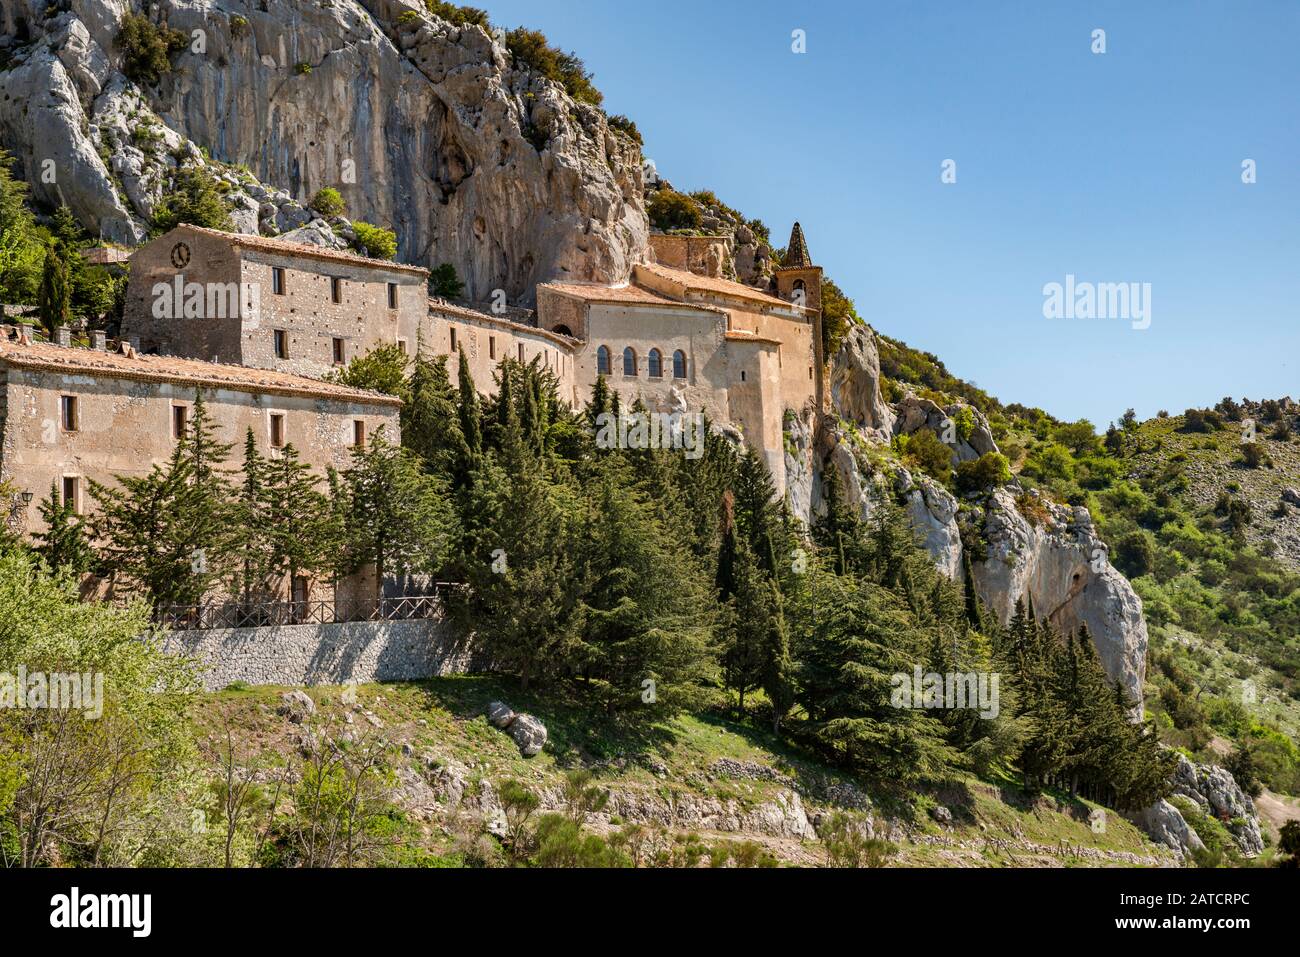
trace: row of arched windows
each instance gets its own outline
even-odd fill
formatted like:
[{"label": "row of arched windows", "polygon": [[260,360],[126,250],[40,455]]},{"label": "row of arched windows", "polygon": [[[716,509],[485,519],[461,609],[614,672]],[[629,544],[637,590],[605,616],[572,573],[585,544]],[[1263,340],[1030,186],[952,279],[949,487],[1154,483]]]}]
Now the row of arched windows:
[{"label": "row of arched windows", "polygon": [[[652,348],[647,357],[647,372],[649,378],[664,378],[664,356],[658,348]],[[639,361],[636,351],[630,346],[622,350],[623,376],[639,376]],[[686,379],[687,360],[683,350],[675,350],[672,356],[672,378],[679,379]],[[602,344],[597,350],[598,374],[605,375],[612,374],[611,350]]]}]

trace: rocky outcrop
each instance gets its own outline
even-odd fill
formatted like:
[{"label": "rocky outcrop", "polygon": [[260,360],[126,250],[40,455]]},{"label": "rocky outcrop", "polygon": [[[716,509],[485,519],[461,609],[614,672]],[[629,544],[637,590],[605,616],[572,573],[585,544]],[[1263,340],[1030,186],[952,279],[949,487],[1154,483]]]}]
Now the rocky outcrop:
[{"label": "rocky outcrop", "polygon": [[882,398],[880,387],[881,378],[878,349],[874,332],[867,325],[854,325],[842,339],[831,369],[830,384],[833,407],[842,418],[854,424],[868,437],[874,440],[887,442],[893,431],[896,417],[893,410]]},{"label": "rocky outcrop", "polygon": [[791,514],[805,524],[811,523],[812,518],[815,478],[813,451],[813,428],[809,418],[788,412],[784,423],[785,495]]},{"label": "rocky outcrop", "polygon": [[[962,572],[964,540],[978,542],[978,552],[971,555],[974,580],[982,601],[1005,623],[1013,616],[1017,602],[1032,603],[1036,614],[1067,634],[1086,624],[1110,678],[1122,684],[1133,701],[1140,701],[1148,638],[1141,602],[1126,578],[1107,561],[1107,548],[1095,532],[1088,510],[1049,503],[1014,484],[959,502],[941,483],[894,463],[870,465],[865,449],[871,443],[929,428],[953,450],[955,461],[969,461],[998,450],[988,423],[979,410],[959,402],[944,406],[910,392],[893,408],[881,399],[879,361],[874,335],[867,326],[855,326],[840,347],[831,376],[833,411],[842,422],[829,424],[822,434],[822,471],[836,469],[847,500],[864,520],[870,516],[876,485],[889,479],[903,502],[920,539],[942,571],[955,580]],[[813,513],[825,512],[818,495],[814,495]]]},{"label": "rocky outcrop", "polygon": [[912,525],[923,545],[934,559],[938,568],[951,579],[958,579],[962,570],[962,543],[958,520],[958,502],[943,486],[921,473],[914,474],[900,466],[896,470],[896,489],[906,506]]},{"label": "rocky outcrop", "polygon": [[1036,615],[1054,625],[1064,635],[1086,624],[1108,676],[1124,686],[1131,699],[1140,702],[1148,637],[1141,601],[1126,578],[1106,560],[1107,552],[1085,508],[1060,506],[1030,494],[1017,499],[1013,486],[996,489],[986,502],[978,533],[986,554],[972,563],[976,587],[981,598],[1004,622],[1010,619],[1019,600],[1033,604]]},{"label": "rocky outcrop", "polygon": [[1156,803],[1133,816],[1133,822],[1155,841],[1185,855],[1197,850],[1204,849],[1204,844],[1196,833],[1187,823],[1179,810],[1166,800],[1162,799]]},{"label": "rocky outcrop", "polygon": [[[124,14],[142,8],[138,0],[72,0],[67,10],[46,18],[44,0],[10,0],[1,15],[7,28],[9,69],[0,75],[7,96],[0,103],[0,143],[13,151],[37,201],[66,202],[90,231],[126,242],[138,242],[171,166],[205,149],[217,162],[247,169],[248,188],[227,195],[241,230],[283,234],[313,221],[304,204],[323,186],[339,188],[353,216],[397,231],[400,259],[431,265],[454,263],[471,297],[485,298],[499,288],[511,299],[530,303],[535,283],[551,278],[622,281],[645,254],[647,234],[639,147],[608,125],[599,109],[572,101],[556,83],[514,66],[502,42],[477,26],[456,27],[431,15],[419,0],[279,0],[272,6],[227,0],[169,0],[149,5],[150,17],[201,41],[179,52],[157,86],[141,90],[121,73],[123,52],[113,44]],[[58,182],[40,181],[44,160],[53,160]],[[285,203],[261,182],[283,186]]]},{"label": "rocky outcrop", "polygon": [[1221,766],[1196,764],[1180,754],[1174,778],[1174,792],[1193,801],[1206,813],[1220,820],[1233,836],[1243,854],[1248,857],[1257,856],[1264,848],[1258,815],[1253,800],[1240,787],[1231,773]]},{"label": "rocky outcrop", "polygon": [[546,726],[534,716],[524,713],[517,713],[503,702],[495,701],[489,704],[487,710],[487,718],[493,726],[508,733],[515,742],[523,757],[532,757],[539,753],[545,745],[548,736]]}]

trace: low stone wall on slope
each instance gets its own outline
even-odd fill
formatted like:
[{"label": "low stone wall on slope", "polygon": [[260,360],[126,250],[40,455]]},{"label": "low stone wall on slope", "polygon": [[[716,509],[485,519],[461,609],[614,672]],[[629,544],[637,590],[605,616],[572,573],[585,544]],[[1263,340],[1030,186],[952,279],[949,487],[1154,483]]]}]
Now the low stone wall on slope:
[{"label": "low stone wall on slope", "polygon": [[168,651],[194,657],[202,664],[205,691],[220,690],[237,681],[253,685],[304,685],[360,683],[420,679],[472,671],[473,659],[457,642],[450,624],[440,618],[402,621],[287,625],[245,628],[171,631],[164,644]]}]

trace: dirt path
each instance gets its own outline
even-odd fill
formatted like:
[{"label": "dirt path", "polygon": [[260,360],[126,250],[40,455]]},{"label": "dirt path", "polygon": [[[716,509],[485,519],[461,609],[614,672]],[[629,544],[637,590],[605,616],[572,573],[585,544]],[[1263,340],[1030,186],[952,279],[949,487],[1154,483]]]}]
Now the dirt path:
[{"label": "dirt path", "polygon": [[1256,808],[1264,825],[1273,841],[1276,842],[1281,826],[1290,820],[1300,820],[1300,799],[1281,795],[1266,789],[1255,801]]}]

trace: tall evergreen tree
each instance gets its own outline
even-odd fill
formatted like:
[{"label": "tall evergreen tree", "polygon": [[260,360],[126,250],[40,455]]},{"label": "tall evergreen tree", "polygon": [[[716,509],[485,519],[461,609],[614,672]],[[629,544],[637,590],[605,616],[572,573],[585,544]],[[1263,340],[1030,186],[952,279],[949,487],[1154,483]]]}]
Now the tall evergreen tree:
[{"label": "tall evergreen tree", "polygon": [[39,505],[39,510],[46,527],[35,536],[37,543],[36,550],[52,570],[69,572],[75,576],[80,576],[90,570],[94,555],[87,538],[85,526],[76,512],[74,503],[63,500],[59,493],[56,484],[52,481],[49,494]]}]

